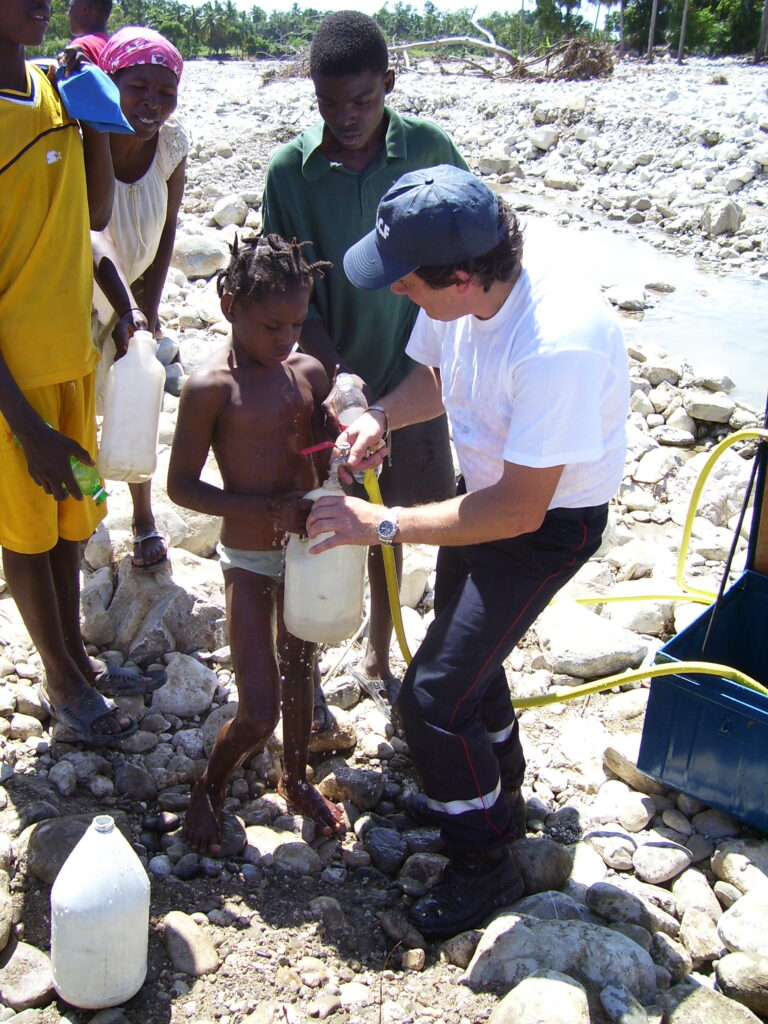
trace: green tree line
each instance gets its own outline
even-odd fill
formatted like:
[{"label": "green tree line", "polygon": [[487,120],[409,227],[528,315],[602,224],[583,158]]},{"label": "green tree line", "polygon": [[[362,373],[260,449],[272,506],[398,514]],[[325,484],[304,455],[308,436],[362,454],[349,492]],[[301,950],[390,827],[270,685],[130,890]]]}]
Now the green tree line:
[{"label": "green tree line", "polygon": [[[677,53],[684,10],[688,6],[685,29],[685,48],[687,52],[715,56],[733,54],[754,53],[758,48],[762,16],[768,7],[768,0],[692,0],[686,5],[685,0],[658,0],[655,27],[652,43],[654,47],[666,47],[672,52]],[[648,44],[652,15],[653,0],[631,0],[625,4],[624,27],[627,46],[639,52],[644,52]],[[618,15],[612,11],[605,24],[608,30],[617,29]]]},{"label": "green tree line", "polygon": [[[210,0],[198,6],[167,0],[116,0],[110,22],[111,31],[127,24],[145,24],[158,30],[173,42],[185,58],[206,57],[256,58],[293,56],[306,50],[323,13],[295,3],[288,12],[268,12],[257,6],[241,11],[232,0]],[[603,29],[597,29],[599,19],[580,15],[581,0],[523,0],[523,9],[500,11],[482,16],[482,23],[501,45],[517,53],[521,46],[526,53],[576,35],[607,39],[618,38],[621,0],[604,0],[602,7],[610,9]],[[754,51],[760,35],[761,15],[768,0],[688,0],[686,45],[689,52],[714,55]],[[385,3],[374,16],[389,40],[400,43],[460,35],[480,36],[471,22],[473,7],[445,13],[429,0],[420,9],[399,0],[393,4]],[[644,53],[648,41],[653,0],[623,0],[625,48]],[[677,50],[685,0],[658,0],[653,44]],[[53,55],[70,40],[66,0],[52,0],[53,15],[42,54]]]}]

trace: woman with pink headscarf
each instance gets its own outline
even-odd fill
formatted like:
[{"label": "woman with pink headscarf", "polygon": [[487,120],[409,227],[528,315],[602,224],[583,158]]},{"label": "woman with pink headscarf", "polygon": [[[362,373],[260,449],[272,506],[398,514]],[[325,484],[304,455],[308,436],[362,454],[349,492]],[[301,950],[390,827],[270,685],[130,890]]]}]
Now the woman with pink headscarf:
[{"label": "woman with pink headscarf", "polygon": [[[123,355],[134,330],[147,329],[161,337],[158,309],[173,250],[178,213],[184,189],[188,137],[180,124],[173,119],[183,64],[179,51],[159,33],[144,27],[124,27],[109,38],[99,57],[99,67],[111,76],[120,91],[121,107],[135,134],[110,134],[110,145],[116,180],[116,189],[112,218],[106,231],[93,234],[96,286],[94,294],[94,339],[102,352],[100,380],[114,359]],[[167,541],[157,528],[151,506],[151,483],[129,484],[133,503],[133,566],[150,571],[168,562]],[[114,339],[114,350],[107,339]]]}]

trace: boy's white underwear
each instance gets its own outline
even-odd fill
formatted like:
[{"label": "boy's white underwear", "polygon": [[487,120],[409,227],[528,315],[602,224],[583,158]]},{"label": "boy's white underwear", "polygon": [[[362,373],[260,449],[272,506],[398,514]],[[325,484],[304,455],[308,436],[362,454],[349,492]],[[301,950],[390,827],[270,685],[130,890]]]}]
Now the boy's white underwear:
[{"label": "boy's white underwear", "polygon": [[220,559],[220,563],[223,571],[237,568],[261,575],[267,576],[277,581],[282,581],[284,575],[285,557],[284,548],[264,550],[251,550],[231,548],[219,543],[217,549]]}]

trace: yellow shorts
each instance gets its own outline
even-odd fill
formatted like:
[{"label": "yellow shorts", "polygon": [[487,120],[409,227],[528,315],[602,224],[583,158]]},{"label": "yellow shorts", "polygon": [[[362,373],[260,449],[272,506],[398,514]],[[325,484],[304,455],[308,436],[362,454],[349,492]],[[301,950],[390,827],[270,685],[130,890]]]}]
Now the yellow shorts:
[{"label": "yellow shorts", "polygon": [[[97,505],[90,496],[78,501],[71,497],[58,502],[33,481],[28,472],[26,460],[21,446],[15,441],[4,417],[0,416],[0,546],[22,554],[36,554],[50,551],[59,540],[83,541],[89,538],[106,513],[105,502]],[[94,372],[82,378],[25,391],[24,395],[43,420],[64,434],[74,439],[94,457],[97,451],[94,406]]]}]

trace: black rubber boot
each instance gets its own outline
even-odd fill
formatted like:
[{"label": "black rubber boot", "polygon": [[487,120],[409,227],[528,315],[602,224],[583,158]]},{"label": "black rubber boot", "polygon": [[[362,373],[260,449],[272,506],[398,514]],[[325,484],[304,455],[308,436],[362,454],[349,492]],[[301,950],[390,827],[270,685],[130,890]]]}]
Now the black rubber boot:
[{"label": "black rubber boot", "polygon": [[411,908],[410,918],[425,937],[446,938],[482,925],[494,911],[516,902],[524,894],[524,881],[514,866],[508,847],[483,853],[465,853],[452,856],[439,882]]}]

